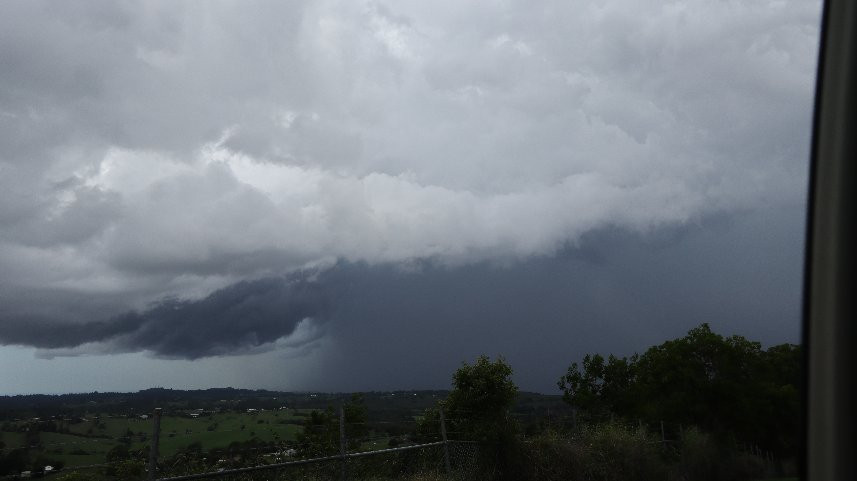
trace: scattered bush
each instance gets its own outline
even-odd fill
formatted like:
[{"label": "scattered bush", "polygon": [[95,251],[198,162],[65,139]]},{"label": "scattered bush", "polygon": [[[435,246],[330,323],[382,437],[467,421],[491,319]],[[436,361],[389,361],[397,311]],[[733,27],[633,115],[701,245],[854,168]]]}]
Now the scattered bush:
[{"label": "scattered bush", "polygon": [[497,449],[489,449],[480,461],[480,472],[488,479],[513,479],[523,481],[547,480],[614,481],[686,480],[701,481],[737,481],[763,478],[773,473],[762,458],[747,454],[738,454],[719,443],[709,435],[695,428],[686,429],[679,444],[663,445],[659,436],[642,428],[630,429],[614,423],[604,423],[587,427],[573,434],[548,430],[527,439],[516,438],[508,440]]},{"label": "scattered bush", "polygon": [[615,424],[603,424],[581,431],[580,442],[584,447],[584,479],[611,481],[616,480],[654,480],[667,479],[668,469],[659,447],[659,441],[645,429],[630,430]]},{"label": "scattered bush", "polygon": [[100,478],[100,476],[96,474],[79,472],[71,472],[67,473],[60,473],[57,477],[53,478],[56,481],[98,481]]}]

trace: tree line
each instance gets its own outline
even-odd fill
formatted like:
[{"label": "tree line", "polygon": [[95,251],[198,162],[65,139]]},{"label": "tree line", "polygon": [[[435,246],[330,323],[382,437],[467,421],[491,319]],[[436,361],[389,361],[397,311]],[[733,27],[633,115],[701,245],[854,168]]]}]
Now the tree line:
[{"label": "tree line", "polygon": [[724,337],[713,332],[707,323],[688,331],[686,336],[651,347],[642,354],[623,357],[587,354],[579,365],[574,361],[558,382],[565,401],[593,418],[602,419],[611,415],[633,420],[639,419],[651,423],[663,420],[701,428],[725,440],[730,437],[740,442],[752,442],[779,455],[796,456],[800,424],[801,347],[793,344],[782,344],[763,349],[759,342],[750,341],[741,336]]},{"label": "tree line", "polygon": [[[572,363],[556,383],[565,400],[573,409],[575,422],[562,428],[545,428],[523,441],[519,422],[511,415],[518,390],[512,379],[513,368],[501,357],[493,361],[482,355],[472,364],[465,363],[453,374],[453,390],[434,409],[427,410],[418,428],[417,439],[428,440],[437,436],[439,410],[444,410],[452,429],[464,437],[493,447],[482,469],[493,474],[485,479],[622,479],[631,480],[668,479],[733,480],[794,473],[799,448],[802,353],[799,345],[781,344],[763,349],[760,343],[736,335],[725,337],[713,332],[708,324],[702,324],[678,339],[668,341],[627,357],[591,353]],[[645,428],[666,422],[684,427],[670,446],[662,442],[664,435]],[[754,446],[751,452],[735,449],[741,444]],[[759,455],[770,451],[773,456]]]}]

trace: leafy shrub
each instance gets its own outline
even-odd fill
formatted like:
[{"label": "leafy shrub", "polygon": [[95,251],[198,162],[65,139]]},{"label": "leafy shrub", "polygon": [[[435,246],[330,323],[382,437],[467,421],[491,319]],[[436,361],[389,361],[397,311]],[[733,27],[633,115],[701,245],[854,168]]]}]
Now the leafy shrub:
[{"label": "leafy shrub", "polygon": [[761,458],[757,456],[749,454],[739,454],[732,457],[725,463],[724,470],[723,479],[736,480],[746,480],[757,479],[766,477],[766,468],[765,461]]},{"label": "leafy shrub", "polygon": [[580,443],[583,447],[584,459],[584,479],[602,481],[625,480],[629,481],[662,480],[668,478],[668,470],[659,448],[659,441],[650,433],[644,429],[629,430],[616,424],[603,424],[584,429],[580,435]]},{"label": "leafy shrub", "polygon": [[677,470],[683,478],[696,481],[732,481],[756,479],[766,477],[766,461],[759,457],[749,454],[737,453],[714,440],[711,435],[693,427],[684,431],[680,442],[679,451],[682,456]]},{"label": "leafy shrub", "polygon": [[708,434],[701,431],[694,426],[683,431],[679,447],[681,458],[678,469],[685,479],[689,479],[697,481],[703,481],[717,479],[721,470],[721,464],[722,458],[717,447]]},{"label": "leafy shrub", "polygon": [[584,479],[585,467],[587,455],[586,449],[580,444],[572,442],[569,438],[562,436],[555,432],[547,431],[532,439],[522,442],[522,447],[524,462],[520,475],[522,479],[533,480],[537,479],[549,481],[558,480]]},{"label": "leafy shrub", "polygon": [[666,480],[670,478],[669,466],[662,456],[658,440],[645,430],[629,430],[614,424],[603,424],[587,428],[573,436],[567,433],[548,431],[530,439],[518,442],[519,448],[507,462],[511,461],[516,469],[505,477],[523,480],[544,480],[631,481]]},{"label": "leafy shrub", "polygon": [[52,479],[55,481],[98,481],[100,477],[96,474],[79,472],[71,472],[69,473],[61,473],[56,477]]}]

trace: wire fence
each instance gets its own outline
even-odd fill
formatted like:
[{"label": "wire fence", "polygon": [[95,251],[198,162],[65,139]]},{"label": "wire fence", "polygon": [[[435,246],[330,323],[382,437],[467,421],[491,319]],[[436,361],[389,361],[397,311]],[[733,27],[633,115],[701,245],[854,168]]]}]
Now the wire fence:
[{"label": "wire fence", "polygon": [[[85,426],[72,433],[51,431],[38,433],[35,425],[20,424],[17,431],[6,436],[0,452],[25,452],[31,459],[13,474],[1,475],[0,479],[66,476],[80,472],[80,479],[277,479],[280,475],[305,479],[340,479],[343,471],[348,474],[348,479],[372,479],[377,475],[400,477],[410,473],[450,473],[451,466],[464,467],[470,464],[462,460],[467,451],[439,435],[432,439],[415,439],[419,416],[403,414],[400,419],[345,422],[342,411],[329,423],[317,425],[305,421],[311,416],[297,416],[297,410],[285,416],[267,412],[260,417],[258,425],[244,413],[230,412],[218,414],[223,428],[210,429],[218,423],[184,419],[184,412],[171,412],[165,419],[166,429],[161,425],[162,411],[157,410],[146,422],[149,433],[110,437],[102,435],[80,439],[62,439],[67,436],[84,436]],[[80,465],[43,462],[37,466],[39,459],[107,459],[107,461]],[[333,455],[319,455],[318,450],[330,448],[326,441],[333,445]],[[238,417],[243,424],[238,428],[234,421],[228,425],[224,420]],[[282,433],[282,439],[271,439],[271,433]],[[267,433],[268,439],[262,440],[257,435]],[[120,430],[111,426],[112,433]],[[273,416],[280,418],[275,424]]]},{"label": "wire fence", "polygon": [[[370,429],[384,424],[395,425],[400,429],[406,424],[406,431],[415,432],[418,424],[415,418],[405,422],[346,422],[344,411],[340,406],[337,434],[330,423],[315,425],[309,423],[304,426],[304,433],[316,434],[330,449],[333,436],[337,435],[339,453],[302,459],[290,459],[302,453],[314,452],[300,444],[285,444],[282,449],[273,451],[255,448],[222,451],[226,457],[218,459],[212,464],[204,457],[202,466],[185,459],[170,466],[157,463],[157,443],[154,447],[148,466],[149,479],[156,479],[155,472],[159,475],[158,481],[179,481],[197,479],[342,479],[402,479],[415,476],[442,479],[464,479],[472,467],[479,448],[470,442],[449,440],[444,417],[441,411],[438,428],[439,438],[415,440],[412,436],[393,437],[387,432]],[[155,411],[153,440],[157,441],[160,413]],[[248,460],[242,456],[246,450],[255,458]],[[240,467],[229,467],[234,463],[244,464]]]},{"label": "wire fence", "polygon": [[[434,479],[473,479],[476,464],[472,461],[478,456],[478,446],[471,443],[456,441],[438,442],[352,453],[347,453],[344,457],[338,455],[279,463],[232,469],[223,469],[218,471],[161,477],[158,481],[182,481],[199,479],[250,480],[277,480],[281,479],[322,480],[340,479],[359,480],[384,480],[417,478],[429,480]],[[445,467],[446,451],[448,449],[450,465],[449,470]]]},{"label": "wire fence", "polygon": [[[469,441],[465,426],[483,413],[458,410],[438,419],[413,414],[348,423],[342,411],[320,425],[307,422],[309,415],[281,415],[276,422],[271,413],[240,425],[224,422],[228,418],[245,418],[242,412],[221,413],[208,420],[182,420],[185,416],[177,411],[169,414],[166,430],[161,427],[161,411],[157,410],[143,425],[149,432],[113,437],[95,436],[74,440],[55,440],[60,436],[46,436],[45,442],[29,443],[23,433],[19,433],[17,443],[6,443],[5,449],[33,449],[40,453],[60,452],[67,457],[107,460],[80,465],[56,466],[37,474],[52,477],[59,473],[93,472],[92,479],[143,479],[165,481],[189,479],[361,479],[374,480],[397,479],[474,479],[485,466],[484,461],[492,447]],[[606,424],[628,432],[645,432],[644,439],[661,453],[679,459],[684,455],[685,435],[691,428],[678,423],[633,421],[625,419],[587,419],[567,410],[563,412],[511,412],[510,417],[518,426],[518,438],[525,444],[539,444],[545,432],[562,433],[563,442],[574,444],[585,440],[589,429]],[[772,468],[777,462],[776,454],[751,443],[735,441],[734,450],[762,460]],[[112,458],[105,454],[119,445],[126,449]],[[21,478],[23,473],[0,476],[0,480]],[[306,440],[314,435],[314,442],[324,444],[321,449]],[[256,436],[261,433],[269,436],[263,440]]]}]

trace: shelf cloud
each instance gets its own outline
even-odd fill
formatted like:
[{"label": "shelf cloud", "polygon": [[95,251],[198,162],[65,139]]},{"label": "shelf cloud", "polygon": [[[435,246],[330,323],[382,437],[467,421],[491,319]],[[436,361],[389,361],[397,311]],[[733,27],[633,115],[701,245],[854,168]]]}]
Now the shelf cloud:
[{"label": "shelf cloud", "polygon": [[508,267],[560,256],[585,247],[587,236],[613,229],[641,236],[706,224],[708,219],[804,203],[820,6],[815,2],[597,1],[541,2],[213,2],[193,5],[170,2],[7,2],[0,17],[0,313],[0,343],[39,347],[45,356],[142,351],[158,357],[197,358],[257,352],[289,341],[308,346],[320,338],[329,319],[349,322],[341,307],[342,265],[418,273],[426,263],[454,271],[485,263]]}]

